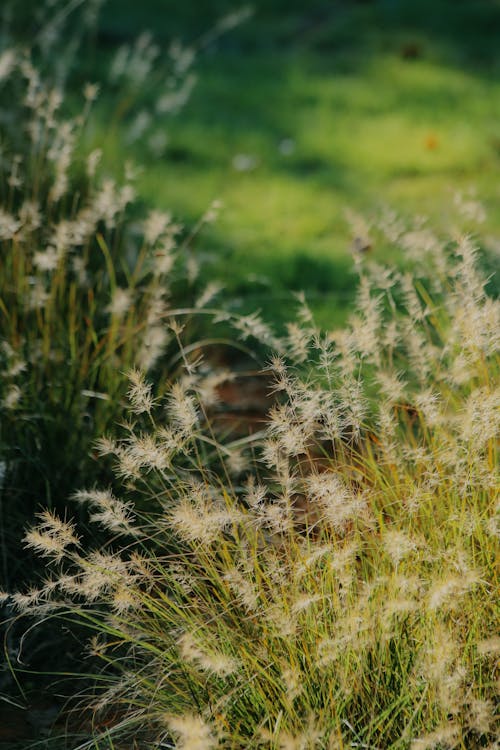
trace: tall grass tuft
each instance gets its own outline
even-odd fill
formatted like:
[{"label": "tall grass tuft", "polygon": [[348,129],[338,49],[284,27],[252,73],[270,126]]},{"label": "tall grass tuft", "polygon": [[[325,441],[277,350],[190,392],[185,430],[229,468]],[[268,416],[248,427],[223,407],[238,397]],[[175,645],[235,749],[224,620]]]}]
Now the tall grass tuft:
[{"label": "tall grass tuft", "polygon": [[[138,202],[134,185],[136,167],[127,161],[119,178],[106,173],[100,149],[89,150],[86,144],[100,85],[87,82],[70,102],[65,87],[72,81],[71,60],[99,2],[52,3],[39,5],[39,32],[33,39],[32,50],[15,43],[16,31],[0,39],[0,254],[0,470],[2,562],[1,576],[6,587],[29,574],[30,562],[17,553],[24,523],[39,507],[48,506],[63,514],[70,493],[84,482],[112,477],[97,461],[91,445],[125,416],[126,371],[135,366],[159,379],[170,376],[177,366],[169,358],[175,337],[164,324],[177,304],[192,306],[200,292],[195,257],[189,252],[191,240],[206,222],[214,220],[216,210],[211,208],[190,233],[166,210],[145,210]],[[137,78],[141,60],[143,73],[157,76],[156,55],[148,59],[151,38],[146,47],[137,43],[133,57],[124,61],[120,76],[135,77],[135,90],[121,83],[129,111],[144,86]],[[170,83],[172,97],[193,65],[193,55]],[[63,56],[63,40],[72,40]],[[61,55],[53,54],[59,42]]]},{"label": "tall grass tuft", "polygon": [[[129,373],[129,421],[122,439],[102,438],[96,450],[111,459],[124,488],[120,493],[88,486],[74,497],[88,508],[90,521],[109,531],[109,545],[97,548],[82,543],[74,524],[47,511],[26,535],[26,544],[52,563],[52,575],[38,588],[12,596],[17,609],[46,617],[53,612],[86,623],[94,632],[87,646],[100,671],[92,701],[97,735],[132,738],[140,747],[223,748],[419,750],[494,748],[498,737],[494,711],[498,653],[498,505],[497,438],[500,417],[498,371],[499,303],[486,294],[472,239],[424,243],[413,235],[414,273],[402,272],[358,258],[360,277],[357,309],[346,328],[326,334],[318,330],[305,304],[284,338],[271,337],[276,350],[270,360],[276,398],[262,436],[230,442],[214,432],[206,408],[213,395],[206,373],[184,352],[185,372],[170,385],[163,401],[156,401],[146,376],[136,368]],[[242,334],[262,334],[264,323],[256,318],[237,321]],[[144,498],[142,513],[133,505],[136,497]]]}]

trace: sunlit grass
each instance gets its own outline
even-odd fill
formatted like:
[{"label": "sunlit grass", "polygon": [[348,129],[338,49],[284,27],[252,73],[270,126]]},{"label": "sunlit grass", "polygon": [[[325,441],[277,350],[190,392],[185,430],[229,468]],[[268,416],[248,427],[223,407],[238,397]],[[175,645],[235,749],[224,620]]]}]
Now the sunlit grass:
[{"label": "sunlit grass", "polygon": [[[216,43],[203,44],[204,34],[227,3],[132,2],[112,0],[101,30],[85,41],[80,58],[59,56],[67,35],[52,35],[53,54],[33,53],[47,87],[16,42],[0,65],[3,98],[0,123],[5,176],[1,183],[0,358],[3,577],[7,585],[0,601],[14,620],[5,645],[12,664],[43,649],[53,608],[98,630],[85,656],[101,657],[94,695],[82,701],[96,709],[95,738],[80,747],[118,748],[113,738],[143,736],[163,746],[205,750],[214,745],[284,750],[364,748],[493,748],[492,706],[496,573],[495,419],[498,415],[497,307],[491,275],[500,217],[496,211],[500,159],[498,57],[491,44],[497,5],[465,3],[450,17],[448,2],[331,4],[257,0],[254,18]],[[257,407],[258,434],[236,440],[212,418],[223,385],[234,376],[207,358],[203,342],[183,345],[194,319],[221,321],[223,330],[203,324],[207,339],[227,342],[227,328],[256,363],[266,351],[268,390],[281,393],[266,422]],[[110,54],[154,21],[160,42],[175,31],[196,41],[196,54],[163,45],[156,65],[144,67],[157,42],[144,36],[128,72],[106,82]],[[53,577],[30,589],[31,560],[19,551],[20,527],[43,503],[52,506],[24,536],[28,547],[57,562]],[[160,95],[180,89],[193,64],[200,80],[189,99],[158,117]],[[94,532],[69,520],[75,502],[88,503]],[[298,290],[304,290],[316,317],[301,305],[299,323],[291,321]],[[142,135],[129,135],[138,115],[152,116]],[[40,615],[44,625],[19,634],[29,615]],[[225,289],[211,308],[215,288],[204,285],[221,278]],[[480,234],[486,253],[481,256],[466,233]],[[66,98],[50,87],[68,74]],[[17,25],[30,3],[19,0],[14,18]],[[214,197],[225,205],[216,224]],[[357,293],[353,265],[362,276]],[[134,180],[130,160],[141,165]]]},{"label": "sunlit grass", "polygon": [[[155,748],[165,744],[184,750],[264,750],[346,750],[357,743],[368,750],[477,750],[496,747],[494,707],[498,573],[495,564],[498,533],[497,435],[499,422],[498,355],[498,302],[486,295],[474,245],[466,238],[445,245],[436,240],[423,251],[422,237],[412,229],[399,237],[413,257],[414,275],[359,260],[358,303],[348,325],[329,338],[316,328],[307,308],[300,308],[299,323],[289,325],[287,337],[273,339],[269,370],[276,399],[260,432],[242,441],[219,434],[210,412],[217,392],[214,375],[182,348],[186,371],[169,385],[164,402],[152,399],[153,387],[136,369],[129,374],[129,418],[123,438],[99,440],[99,455],[112,458],[123,488],[115,494],[106,489],[84,488],[73,499],[89,508],[91,522],[107,530],[113,540],[103,548],[80,543],[75,525],[45,512],[25,536],[25,543],[48,560],[53,573],[40,587],[11,597],[17,610],[44,616],[54,611],[87,625],[92,633],[87,650],[103,667],[93,698],[96,738],[115,737]],[[261,319],[234,319],[238,331],[261,341],[271,329]],[[390,220],[381,230],[391,233]]]}]

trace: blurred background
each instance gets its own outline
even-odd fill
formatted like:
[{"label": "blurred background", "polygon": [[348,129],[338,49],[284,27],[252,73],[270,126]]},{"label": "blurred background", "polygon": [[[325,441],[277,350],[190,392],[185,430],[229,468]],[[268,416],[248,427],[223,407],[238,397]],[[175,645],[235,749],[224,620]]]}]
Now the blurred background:
[{"label": "blurred background", "polygon": [[[163,103],[177,112],[165,122],[147,122],[166,82],[152,72],[141,84],[142,104],[129,106],[125,96],[110,98],[102,86],[91,128],[87,132],[89,146],[101,147],[106,168],[118,174],[126,158],[132,158],[144,167],[136,182],[143,201],[169,211],[188,225],[196,222],[215,198],[224,204],[218,221],[198,244],[197,253],[207,275],[221,279],[232,304],[286,318],[293,303],[289,290],[303,289],[322,325],[340,323],[352,298],[352,243],[384,255],[384,247],[372,246],[368,228],[355,214],[384,216],[390,222],[392,210],[407,216],[429,216],[435,228],[453,232],[455,223],[481,235],[494,254],[500,219],[497,209],[500,153],[500,3],[496,0],[260,0],[245,6],[226,0],[109,0],[102,5],[95,33],[76,58],[70,90],[76,97],[85,81],[101,80],[120,47],[133,45],[143,31],[142,45],[153,44],[155,63],[187,51],[180,64],[184,87],[178,100]],[[37,3],[16,1],[14,20],[26,37],[37,33]]]}]

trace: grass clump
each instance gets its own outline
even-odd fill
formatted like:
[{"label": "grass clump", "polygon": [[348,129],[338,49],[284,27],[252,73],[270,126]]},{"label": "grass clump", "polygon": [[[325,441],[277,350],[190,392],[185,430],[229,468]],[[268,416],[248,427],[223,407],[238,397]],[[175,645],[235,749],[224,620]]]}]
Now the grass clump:
[{"label": "grass clump", "polygon": [[[159,379],[177,367],[168,359],[174,337],[164,324],[179,300],[182,307],[203,305],[201,284],[197,280],[197,262],[189,247],[197,232],[217,214],[213,205],[189,233],[167,210],[148,210],[138,204],[134,182],[138,171],[130,160],[123,163],[121,179],[110,176],[101,164],[102,151],[85,149],[86,132],[92,127],[92,107],[99,94],[98,84],[83,84],[78,108],[68,104],[64,82],[35,44],[31,51],[13,44],[0,51],[0,87],[3,102],[0,112],[0,249],[2,260],[0,267],[0,490],[2,494],[1,534],[4,550],[2,576],[7,587],[24,575],[25,558],[16,553],[25,520],[42,504],[63,512],[70,492],[93,477],[105,480],[91,449],[94,441],[124,416],[124,398],[128,386],[124,372],[135,365]],[[133,107],[133,94],[126,89],[128,107]]]},{"label": "grass clump", "polygon": [[[335,749],[353,747],[418,750],[495,747],[495,663],[500,645],[494,631],[497,620],[498,481],[496,457],[499,414],[498,365],[498,302],[486,294],[473,243],[466,236],[453,243],[424,243],[414,237],[415,273],[386,269],[360,256],[358,308],[345,328],[326,335],[317,329],[306,306],[286,336],[275,340],[270,366],[277,398],[262,435],[233,442],[214,432],[207,409],[214,396],[214,378],[185,353],[185,373],[169,386],[164,404],[154,403],[146,378],[135,369],[130,376],[130,421],[123,439],[100,439],[98,452],[111,457],[124,486],[123,497],[90,487],[75,496],[90,509],[90,519],[112,535],[106,548],[85,549],[73,524],[47,513],[26,536],[27,544],[55,563],[52,575],[40,588],[13,597],[18,608],[45,616],[58,610],[94,629],[89,651],[103,665],[93,700],[97,738],[125,736],[142,747],[214,748]],[[146,513],[133,510],[133,497],[148,498]]]}]

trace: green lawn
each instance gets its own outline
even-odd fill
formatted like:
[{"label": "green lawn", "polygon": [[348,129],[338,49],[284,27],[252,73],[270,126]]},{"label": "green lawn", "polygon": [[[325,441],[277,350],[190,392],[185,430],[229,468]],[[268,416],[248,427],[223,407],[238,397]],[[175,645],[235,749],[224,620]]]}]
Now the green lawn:
[{"label": "green lawn", "polygon": [[[340,320],[352,297],[353,280],[350,253],[351,232],[345,220],[346,207],[367,214],[387,205],[407,215],[429,215],[435,228],[448,232],[458,226],[487,238],[498,233],[500,216],[496,211],[500,157],[500,1],[489,0],[255,0],[251,19],[209,44],[202,44],[194,67],[198,81],[184,110],[160,127],[169,139],[164,154],[153,157],[144,143],[125,144],[123,135],[132,118],[121,100],[118,113],[103,86],[87,143],[104,148],[106,169],[119,174],[126,157],[145,165],[137,186],[145,203],[173,211],[180,220],[192,226],[215,197],[225,204],[219,222],[196,244],[200,256],[207,259],[206,274],[222,278],[232,304],[285,317],[293,304],[289,290],[304,289],[321,322],[331,326]],[[77,80],[101,80],[110,57],[122,43],[131,43],[142,30],[149,29],[165,53],[172,38],[198,45],[221,16],[240,7],[230,0],[108,0],[104,6],[95,38],[78,58]],[[453,201],[455,192],[475,188],[488,213],[483,225],[463,219]],[[33,22],[32,0],[20,0],[14,15],[23,31]],[[150,105],[158,94],[159,79],[153,76],[141,96]],[[252,168],[241,171],[235,168],[235,159]],[[383,256],[386,248],[375,246],[374,253]]]},{"label": "green lawn", "polygon": [[[168,126],[168,145],[163,158],[152,158],[143,146],[126,149],[146,166],[138,184],[146,202],[173,210],[183,221],[194,222],[215,197],[225,204],[220,220],[198,246],[210,261],[210,273],[222,278],[230,295],[249,307],[290,309],[289,289],[304,289],[323,323],[335,323],[351,296],[350,230],[345,220],[345,208],[368,213],[385,204],[409,215],[426,214],[443,231],[453,227],[460,212],[452,205],[455,191],[475,188],[489,214],[481,232],[487,235],[499,230],[500,216],[495,213],[500,159],[500,109],[499,56],[495,44],[500,23],[499,2],[405,1],[284,3],[257,1],[252,18],[201,52],[197,64],[198,83],[185,109]],[[197,39],[231,3],[216,2],[178,4],[167,0],[145,0],[141,3],[112,0],[104,10],[98,49],[108,49],[148,27],[161,42],[178,35],[187,43]],[[108,125],[109,112],[104,101],[101,107],[102,130],[94,130],[91,140],[99,144],[104,137],[113,168],[122,163],[125,150]],[[251,168],[240,172],[233,165],[237,155],[248,156]],[[480,227],[472,221],[467,228],[474,232]]]}]

